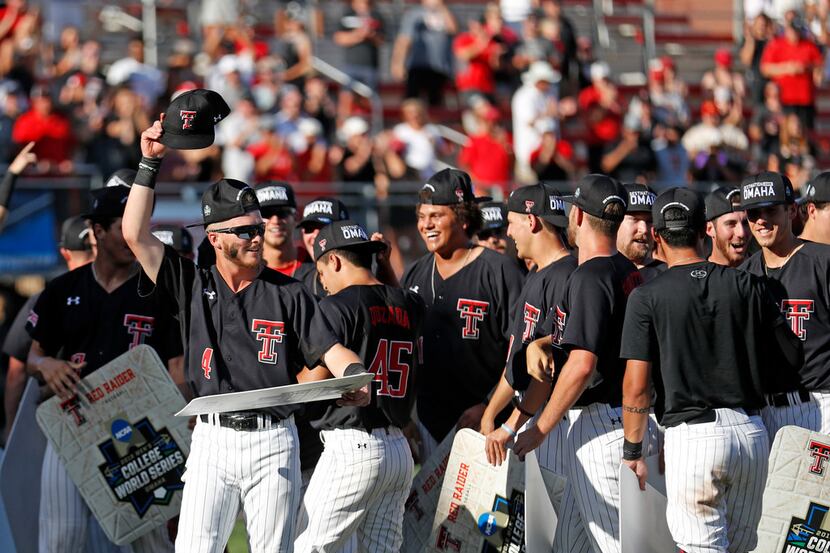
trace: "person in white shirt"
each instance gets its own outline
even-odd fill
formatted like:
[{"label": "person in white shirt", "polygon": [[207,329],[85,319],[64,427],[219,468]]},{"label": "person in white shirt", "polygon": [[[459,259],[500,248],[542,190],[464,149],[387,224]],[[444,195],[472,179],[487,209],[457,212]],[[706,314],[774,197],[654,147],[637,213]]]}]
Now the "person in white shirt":
[{"label": "person in white shirt", "polygon": [[444,143],[436,127],[428,123],[425,107],[422,101],[415,99],[410,99],[403,102],[401,112],[403,122],[394,127],[393,134],[396,139],[404,144],[405,150],[403,157],[407,167],[415,170],[425,179],[439,170],[437,152],[444,149]]},{"label": "person in white shirt", "polygon": [[534,181],[535,177],[530,167],[530,154],[541,145],[541,134],[535,126],[536,122],[541,119],[554,117],[557,112],[557,94],[556,85],[560,79],[560,75],[547,62],[538,61],[531,64],[528,70],[522,76],[523,86],[518,89],[514,95],[511,102],[513,121],[513,139],[516,162],[516,179],[525,184]]}]

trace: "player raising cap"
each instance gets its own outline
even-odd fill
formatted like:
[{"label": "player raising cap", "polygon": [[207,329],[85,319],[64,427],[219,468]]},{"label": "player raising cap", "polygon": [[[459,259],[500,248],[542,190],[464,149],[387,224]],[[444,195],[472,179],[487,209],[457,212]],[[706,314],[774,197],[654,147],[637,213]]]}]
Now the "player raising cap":
[{"label": "player raising cap", "polygon": [[799,235],[801,239],[824,244],[830,244],[830,172],[823,172],[815,177],[806,187],[804,195],[799,201],[806,216],[803,232]]},{"label": "player raising cap", "polygon": [[[336,341],[318,310],[316,302],[302,284],[262,265],[262,249],[264,228],[255,191],[240,181],[223,179],[211,185],[202,196],[202,216],[207,237],[216,254],[216,264],[203,270],[158,240],[149,230],[155,181],[165,150],[161,121],[156,121],[141,137],[142,160],[125,210],[124,235],[142,266],[144,288],[155,289],[171,312],[179,316],[186,345],[186,375],[195,397],[293,384],[303,366],[313,367],[322,361],[335,377],[366,372],[358,357]],[[292,416],[300,404],[273,408],[199,416],[197,420],[187,466],[176,550],[191,553],[221,551],[231,534],[240,506],[243,510],[252,551],[290,550],[295,537],[295,515],[299,503],[300,473],[296,427]],[[367,392],[345,396],[345,401],[367,402]],[[175,145],[188,148],[187,134],[176,134]],[[205,143],[200,136],[195,145]]]},{"label": "player raising cap", "polygon": [[804,344],[804,362],[796,375],[786,371],[777,371],[775,392],[767,396],[767,406],[762,413],[771,440],[783,425],[795,425],[824,433],[830,432],[830,306],[827,291],[830,272],[830,246],[801,240],[792,233],[792,223],[797,214],[791,182],[786,176],[773,172],[764,172],[744,180],[741,187],[741,209],[746,209],[751,231],[761,249],[745,261],[741,268],[769,281],[769,287],[795,334]]},{"label": "player raising cap", "polygon": [[705,197],[706,225],[706,234],[710,237],[712,244],[712,250],[708,259],[712,262],[734,268],[740,266],[749,254],[749,247],[751,236],[745,210],[740,209],[740,189],[736,187],[726,186],[714,190]]},{"label": "player raising cap", "polygon": [[429,252],[406,270],[402,282],[403,287],[420,294],[427,304],[427,313],[423,327],[424,357],[423,377],[419,387],[417,410],[423,447],[422,458],[426,459],[437,444],[455,427],[478,428],[489,396],[501,377],[508,349],[510,312],[520,292],[522,277],[514,263],[494,251],[471,243],[481,224],[480,209],[468,174],[455,169],[445,169],[430,177],[419,192],[417,208],[417,228]]},{"label": "player raising cap", "polygon": [[755,550],[770,444],[758,411],[764,402],[763,385],[773,373],[783,369],[780,352],[787,352],[791,366],[799,361],[801,343],[791,332],[760,278],[704,260],[698,252],[705,225],[704,203],[695,191],[675,187],[658,195],[653,211],[656,240],[661,242],[670,268],[656,278],[632,292],[626,310],[620,355],[627,360],[623,385],[624,461],[637,475],[644,491],[648,471],[643,456],[643,446],[654,391],[656,413],[665,431],[665,465],[668,527],[681,552]]},{"label": "player raising cap", "polygon": [[414,383],[418,377],[418,343],[425,306],[418,294],[381,283],[372,272],[373,256],[388,247],[383,242],[370,240],[365,230],[354,221],[344,220],[324,227],[315,239],[314,252],[318,273],[329,294],[320,301],[320,308],[338,340],[359,355],[375,376],[375,395],[371,404],[364,407],[342,407],[333,402],[310,405],[312,425],[320,431],[325,447],[304,497],[299,536],[295,545],[295,552],[341,551],[355,535],[359,551],[399,551],[403,542],[402,527],[405,500],[409,494],[414,465],[408,443],[401,429],[409,423],[415,399]]}]

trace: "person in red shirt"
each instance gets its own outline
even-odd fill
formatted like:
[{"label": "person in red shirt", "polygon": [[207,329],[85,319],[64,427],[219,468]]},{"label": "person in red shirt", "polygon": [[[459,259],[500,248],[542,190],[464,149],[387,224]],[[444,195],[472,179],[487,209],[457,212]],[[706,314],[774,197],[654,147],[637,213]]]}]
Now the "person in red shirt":
[{"label": "person in red shirt", "polygon": [[490,105],[479,118],[478,133],[470,137],[468,144],[462,150],[458,160],[461,167],[468,172],[478,188],[490,190],[497,188],[501,191],[502,197],[506,197],[508,193],[508,185],[510,180],[510,169],[512,165],[511,139],[508,133],[497,124],[500,117],[498,109]]},{"label": "person in red shirt", "polygon": [[12,131],[12,140],[19,144],[25,144],[31,141],[36,141],[33,151],[38,159],[38,168],[45,172],[56,169],[62,172],[70,172],[72,168],[71,156],[75,142],[69,120],[61,114],[54,111],[51,97],[45,88],[39,85],[34,87],[31,92],[31,109],[23,114],[15,121]]},{"label": "person in red shirt", "polygon": [[460,94],[467,96],[477,93],[487,95],[491,100],[495,89],[494,70],[499,66],[499,57],[502,51],[501,46],[490,35],[482,23],[472,18],[468,23],[468,31],[459,35],[453,42],[453,52],[459,63],[459,69],[456,74],[456,86]]},{"label": "person in red shirt", "polygon": [[283,139],[274,130],[271,124],[263,123],[260,129],[261,139],[248,147],[248,152],[253,156],[255,163],[254,169],[255,179],[257,183],[268,181],[283,181],[296,180],[294,161],[290,150]]},{"label": "person in red shirt", "polygon": [[593,173],[602,173],[602,158],[607,144],[615,142],[620,138],[622,125],[622,109],[618,100],[618,92],[616,87],[609,78],[610,72],[608,65],[603,62],[596,62],[591,65],[590,72],[592,84],[581,91],[578,97],[579,110],[584,116],[588,132],[587,141],[589,170]]},{"label": "person in red shirt", "polygon": [[822,75],[822,55],[814,42],[805,36],[800,19],[794,11],[789,11],[785,17],[783,33],[768,43],[763,52],[760,64],[761,73],[778,85],[780,92],[780,100],[785,113],[796,113],[804,126],[809,129],[814,128],[815,112],[815,97],[816,87],[820,84]]}]

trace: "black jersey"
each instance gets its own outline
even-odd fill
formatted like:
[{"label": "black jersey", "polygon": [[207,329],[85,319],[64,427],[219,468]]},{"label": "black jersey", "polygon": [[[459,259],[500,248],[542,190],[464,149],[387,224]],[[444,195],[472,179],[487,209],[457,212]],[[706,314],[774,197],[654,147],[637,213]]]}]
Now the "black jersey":
[{"label": "black jersey", "polygon": [[562,301],[558,303],[554,314],[552,343],[568,352],[574,349],[587,350],[597,356],[596,370],[592,381],[574,405],[585,406],[595,403],[605,403],[617,406],[621,404],[622,386],[625,363],[619,356],[621,335],[624,319],[627,299],[632,290],[642,282],[642,276],[633,263],[618,252],[612,256],[592,258],[577,267],[568,280]]},{"label": "black jersey", "polygon": [[[171,248],[165,245],[165,253],[158,274],[156,287],[170,313],[179,321],[185,342],[186,378],[196,396],[201,396],[266,388],[296,383],[296,375],[304,366],[315,367],[322,355],[335,344],[336,340],[318,310],[316,301],[301,283],[274,270],[264,268],[250,285],[236,293],[232,292],[214,265],[207,269],[198,268],[194,263],[180,256]],[[281,418],[292,415],[300,406],[292,405],[271,408],[264,410]],[[153,289],[152,281],[142,274],[142,288]]]},{"label": "black jersey", "polygon": [[802,247],[780,268],[765,268],[762,251],[754,254],[741,265],[742,269],[767,280],[767,285],[796,336],[803,341],[805,363],[799,372],[801,385],[807,390],[830,391],[830,246],[804,241]]},{"label": "black jersey", "polygon": [[480,255],[445,281],[435,267],[433,254],[425,255],[406,271],[402,281],[402,286],[420,295],[428,306],[422,330],[424,363],[418,391],[418,416],[420,421],[439,442],[457,422],[463,411],[478,403],[485,402],[489,393],[496,385],[503,371],[509,345],[510,319],[519,296],[523,278],[517,267],[507,257],[484,248]]},{"label": "black jersey", "polygon": [[38,340],[46,355],[69,361],[87,363],[80,376],[84,377],[135,346],[145,343],[154,348],[163,361],[181,354],[180,343],[165,321],[170,322],[156,295],[145,297],[138,294],[139,272],[108,294],[95,279],[91,263],[57,277],[44,289],[28,316],[26,327],[33,340]]},{"label": "black jersey", "polygon": [[669,269],[652,281],[637,288],[630,296],[627,307],[620,355],[624,358],[651,362],[654,366],[653,375],[657,397],[655,411],[662,425],[675,426],[716,408],[760,408],[763,404],[763,394],[772,371],[781,370],[776,360],[774,332],[787,324],[761,279],[744,272],[705,261]]},{"label": "black jersey", "polygon": [[414,293],[385,285],[356,285],[321,300],[319,306],[334,334],[343,345],[358,354],[369,371],[375,374],[371,404],[366,407],[339,407],[333,402],[328,402],[319,408],[313,407],[312,426],[322,430],[338,428],[359,428],[367,430],[391,425],[402,427],[409,422],[416,395],[414,386],[418,369],[418,344],[425,308],[423,300]]},{"label": "black jersey", "polygon": [[667,270],[667,266],[664,262],[657,260],[653,260],[639,270],[643,278],[643,282],[649,282],[663,272]]},{"label": "black jersey", "polygon": [[25,363],[31,346],[32,339],[27,330],[27,321],[34,312],[33,309],[40,294],[35,294],[27,300],[15,317],[4,339],[2,352],[7,355]]},{"label": "black jersey", "polygon": [[294,273],[294,278],[302,282],[313,295],[318,299],[326,297],[328,293],[322,285],[320,281],[319,276],[314,263],[309,261],[300,264]]},{"label": "black jersey", "polygon": [[[539,338],[550,334],[545,322],[561,297],[568,279],[577,266],[577,261],[573,256],[568,255],[545,267],[528,275],[525,280],[518,303],[519,309],[515,311],[511,325],[510,345],[506,365],[506,379],[515,390],[526,390],[530,382],[525,357],[527,344]],[[558,369],[566,358],[558,347],[554,352],[554,363]]]}]

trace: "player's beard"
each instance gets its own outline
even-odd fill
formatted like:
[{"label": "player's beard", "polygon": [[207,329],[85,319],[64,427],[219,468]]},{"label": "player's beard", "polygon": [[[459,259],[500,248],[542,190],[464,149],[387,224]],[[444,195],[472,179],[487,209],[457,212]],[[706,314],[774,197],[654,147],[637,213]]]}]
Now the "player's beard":
[{"label": "player's beard", "polygon": [[713,245],[713,247],[719,251],[723,257],[729,262],[730,266],[735,266],[740,264],[747,256],[747,251],[746,249],[747,245],[746,241],[743,242],[744,248],[744,252],[742,253],[736,252],[730,245],[730,241],[727,240],[716,235]]},{"label": "player's beard", "polygon": [[222,252],[225,258],[233,264],[243,268],[251,269],[259,267],[262,263],[262,244],[256,251],[256,260],[247,262],[243,260],[243,254],[249,250],[233,245],[222,244]]},{"label": "player's beard", "polygon": [[567,238],[569,245],[573,248],[577,248],[576,241],[577,227],[575,223],[569,220],[568,226],[566,230]]},{"label": "player's beard", "polygon": [[621,253],[632,262],[636,264],[643,264],[650,251],[651,247],[648,241],[640,242],[636,238],[626,244]]}]

